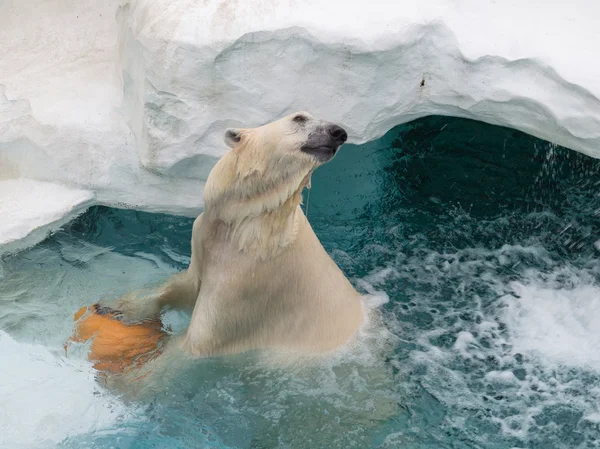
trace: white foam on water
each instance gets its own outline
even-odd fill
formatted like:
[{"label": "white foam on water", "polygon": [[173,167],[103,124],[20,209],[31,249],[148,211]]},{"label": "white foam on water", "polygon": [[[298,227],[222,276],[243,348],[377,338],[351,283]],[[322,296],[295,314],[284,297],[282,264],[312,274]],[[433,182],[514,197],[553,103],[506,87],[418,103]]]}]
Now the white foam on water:
[{"label": "white foam on water", "polygon": [[510,283],[514,294],[502,299],[507,305],[505,318],[509,327],[515,351],[534,354],[541,362],[590,369],[600,372],[600,287],[593,285],[579,285],[570,289],[552,287],[535,281],[530,283],[516,282]]},{"label": "white foam on water", "polygon": [[[451,253],[439,253],[426,248],[405,254],[401,251],[393,262],[363,278],[358,284],[367,291],[386,290],[392,299],[393,313],[385,313],[385,324],[399,337],[401,356],[391,361],[400,373],[397,381],[412,392],[411,396],[422,397],[421,387],[435,399],[424,408],[415,409],[416,416],[439,413],[440,426],[484,447],[498,447],[490,440],[496,432],[521,447],[536,443],[550,447],[572,448],[595,438],[600,412],[600,390],[592,387],[600,378],[600,328],[596,324],[600,315],[600,288],[597,284],[597,270],[593,266],[575,267],[566,262],[559,263],[541,246],[505,245],[496,249],[467,248]],[[479,427],[486,431],[472,431]]]},{"label": "white foam on water", "polygon": [[0,448],[47,448],[60,442],[69,437],[113,428],[126,422],[141,419],[137,413],[123,404],[120,400],[103,390],[94,379],[95,373],[88,361],[62,357],[42,345],[18,342],[5,332],[0,330],[0,414]]}]

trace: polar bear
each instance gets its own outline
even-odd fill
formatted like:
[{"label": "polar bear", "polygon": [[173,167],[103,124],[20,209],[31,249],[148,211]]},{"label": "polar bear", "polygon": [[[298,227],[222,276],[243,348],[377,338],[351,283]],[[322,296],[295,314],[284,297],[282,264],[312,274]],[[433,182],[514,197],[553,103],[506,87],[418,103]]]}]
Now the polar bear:
[{"label": "polar bear", "polygon": [[158,315],[163,308],[188,308],[193,311],[188,329],[182,337],[170,339],[186,354],[196,357],[238,353],[256,349],[284,350],[304,354],[323,353],[343,346],[353,338],[364,319],[361,297],[324,249],[300,207],[303,189],[310,186],[311,175],[316,168],[332,159],[347,139],[347,132],[338,125],[317,118],[306,112],[299,112],[257,128],[229,129],[225,132],[225,142],[230,148],[210,172],[204,191],[205,209],[193,224],[191,262],[187,270],[175,275],[156,291],[148,295],[133,294],[122,298],[113,306],[132,318],[141,319]]}]

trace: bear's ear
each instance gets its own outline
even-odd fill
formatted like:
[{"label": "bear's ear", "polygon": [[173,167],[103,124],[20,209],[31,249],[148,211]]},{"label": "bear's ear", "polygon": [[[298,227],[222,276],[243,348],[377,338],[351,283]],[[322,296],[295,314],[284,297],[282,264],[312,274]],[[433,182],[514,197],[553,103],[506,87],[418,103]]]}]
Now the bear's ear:
[{"label": "bear's ear", "polygon": [[241,129],[230,128],[225,131],[225,133],[224,140],[228,147],[233,148],[235,148],[238,143],[240,142],[241,138]]}]

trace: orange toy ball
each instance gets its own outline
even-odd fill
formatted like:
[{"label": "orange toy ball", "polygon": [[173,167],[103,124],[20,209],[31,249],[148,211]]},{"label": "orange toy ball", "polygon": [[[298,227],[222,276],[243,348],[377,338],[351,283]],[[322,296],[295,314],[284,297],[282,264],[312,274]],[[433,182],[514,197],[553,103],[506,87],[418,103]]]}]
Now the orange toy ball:
[{"label": "orange toy ball", "polygon": [[161,343],[167,333],[163,331],[160,319],[155,319],[134,324],[129,324],[122,321],[120,313],[116,310],[94,304],[93,306],[84,307],[74,314],[75,326],[75,331],[71,341],[80,342],[85,342],[93,338],[88,358],[97,370],[118,373],[123,372],[134,366],[140,366],[158,356],[161,352]]}]

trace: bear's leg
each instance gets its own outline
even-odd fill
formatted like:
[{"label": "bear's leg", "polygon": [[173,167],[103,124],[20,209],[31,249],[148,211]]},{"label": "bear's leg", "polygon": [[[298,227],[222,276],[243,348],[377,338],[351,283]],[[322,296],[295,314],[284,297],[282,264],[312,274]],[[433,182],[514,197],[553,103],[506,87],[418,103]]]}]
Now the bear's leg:
[{"label": "bear's leg", "polygon": [[193,278],[193,272],[191,268],[171,276],[165,283],[157,287],[140,289],[126,294],[115,300],[103,301],[99,302],[103,306],[107,306],[122,313],[125,318],[130,321],[140,321],[157,317],[165,307],[192,310],[196,300],[199,289],[199,281]]},{"label": "bear's leg", "polygon": [[161,310],[166,307],[177,309],[186,309],[192,311],[198,296],[200,284],[198,280],[193,279],[194,271],[190,266],[190,269],[171,276],[167,281],[160,289],[158,296],[159,309]]}]

